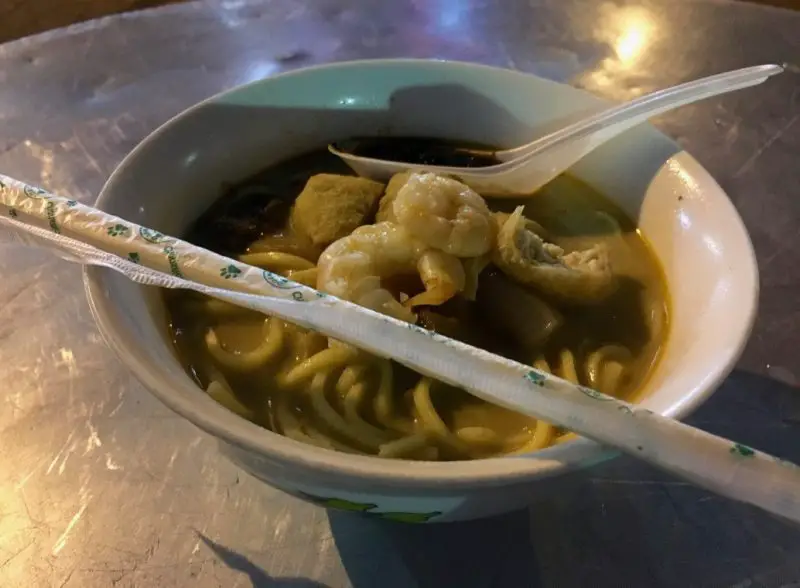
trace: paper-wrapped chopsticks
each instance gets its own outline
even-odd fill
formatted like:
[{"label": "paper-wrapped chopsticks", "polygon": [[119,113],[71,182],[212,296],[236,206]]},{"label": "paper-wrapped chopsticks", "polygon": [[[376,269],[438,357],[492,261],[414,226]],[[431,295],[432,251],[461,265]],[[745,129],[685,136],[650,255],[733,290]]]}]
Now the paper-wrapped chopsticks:
[{"label": "paper-wrapped chopsticks", "polygon": [[488,401],[552,422],[596,441],[609,445],[725,496],[748,503],[800,523],[800,468],[793,464],[626,403],[506,359],[329,296],[266,271],[246,265],[150,229],[0,175],[0,225],[30,244],[47,247],[68,260],[108,267],[137,282],[170,288],[189,289],[300,324],[375,354],[395,360],[419,372],[464,389]]}]

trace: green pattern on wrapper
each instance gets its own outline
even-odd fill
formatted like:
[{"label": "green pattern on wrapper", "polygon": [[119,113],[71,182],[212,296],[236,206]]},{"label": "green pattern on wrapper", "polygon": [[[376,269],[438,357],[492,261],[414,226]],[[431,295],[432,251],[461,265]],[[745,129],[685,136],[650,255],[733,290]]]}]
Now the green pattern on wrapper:
[{"label": "green pattern on wrapper", "polygon": [[165,235],[157,231],[143,227],[139,227],[139,235],[146,241],[154,244],[158,244],[166,240]]},{"label": "green pattern on wrapper", "polygon": [[107,228],[107,234],[113,237],[128,236],[130,233],[130,228],[122,224],[118,223]]},{"label": "green pattern on wrapper", "polygon": [[163,249],[163,251],[167,256],[171,274],[176,277],[183,278],[183,275],[178,264],[177,253],[174,247],[168,246]]},{"label": "green pattern on wrapper", "polygon": [[134,263],[139,264],[141,260],[140,254],[136,252],[130,252],[128,255],[128,259]]},{"label": "green pattern on wrapper", "polygon": [[24,185],[23,192],[27,197],[37,199],[46,198],[49,194],[46,190],[28,185]]},{"label": "green pattern on wrapper", "polygon": [[[413,323],[406,323],[406,328],[412,331],[429,336],[434,336],[435,334],[434,332]],[[386,320],[385,322],[391,322]]]},{"label": "green pattern on wrapper", "polygon": [[751,448],[745,445],[738,443],[734,443],[730,450],[730,453],[743,457],[752,457],[755,455],[755,451]]},{"label": "green pattern on wrapper", "polygon": [[266,270],[262,272],[263,279],[270,285],[277,288],[282,289],[291,289],[295,287],[290,280],[282,276],[278,275]]},{"label": "green pattern on wrapper", "polygon": [[578,386],[578,389],[585,395],[596,400],[603,401],[609,401],[614,399],[591,388],[583,386]]},{"label": "green pattern on wrapper", "polygon": [[242,270],[235,266],[236,265],[231,264],[220,269],[219,273],[221,277],[225,279],[238,278],[242,274]]},{"label": "green pattern on wrapper", "polygon": [[525,374],[524,379],[535,385],[542,387],[547,378],[542,374],[535,371],[531,371]]},{"label": "green pattern on wrapper", "polygon": [[54,202],[48,201],[46,205],[46,213],[49,225],[52,231],[57,234],[61,232],[56,220],[56,207]]}]

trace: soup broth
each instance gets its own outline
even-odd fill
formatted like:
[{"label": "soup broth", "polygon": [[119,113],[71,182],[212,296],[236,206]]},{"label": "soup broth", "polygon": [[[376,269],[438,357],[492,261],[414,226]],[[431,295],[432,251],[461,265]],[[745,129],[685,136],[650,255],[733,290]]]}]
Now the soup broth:
[{"label": "soup broth", "polygon": [[[409,217],[395,216],[400,200],[409,196],[409,178],[400,190],[350,178],[350,169],[327,151],[317,151],[274,166],[239,184],[223,188],[223,196],[194,224],[186,237],[192,243],[338,295],[345,251],[353,260],[368,258],[372,273],[380,273],[379,282],[363,279],[348,298],[380,310],[504,356],[626,400],[636,401],[653,368],[668,333],[668,300],[665,278],[643,235],[613,203],[574,177],[562,175],[530,197],[516,201],[488,199],[492,250],[473,256],[435,249],[435,261],[458,259],[459,267],[433,277],[464,276],[450,295],[426,281],[424,262],[413,272],[397,263],[388,271],[375,270],[377,252],[359,250],[359,235],[380,233],[382,239]],[[460,460],[534,451],[569,438],[570,432],[482,401],[462,391],[422,377],[393,362],[373,357],[282,321],[184,291],[166,291],[165,295],[177,354],[199,386],[226,407],[257,424],[300,441],[335,450],[407,459]],[[578,281],[578,289],[538,282],[542,267]],[[413,242],[417,257],[433,250],[402,231],[403,243]],[[613,286],[592,289],[602,273]],[[517,259],[535,249],[540,261]],[[369,282],[375,288],[363,295],[356,290]],[[453,187],[446,181],[427,178],[438,185]],[[428,189],[420,177],[417,188]],[[479,201],[471,210],[483,210]]]}]

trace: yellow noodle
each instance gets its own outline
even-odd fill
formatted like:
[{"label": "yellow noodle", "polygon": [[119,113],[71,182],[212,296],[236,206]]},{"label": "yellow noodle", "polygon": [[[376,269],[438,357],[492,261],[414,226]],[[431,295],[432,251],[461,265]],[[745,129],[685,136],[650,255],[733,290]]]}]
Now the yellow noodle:
[{"label": "yellow noodle", "polygon": [[560,436],[555,439],[554,444],[561,444],[561,443],[573,440],[578,440],[579,436],[572,432],[568,432]]},{"label": "yellow noodle", "polygon": [[[529,434],[521,447],[520,446],[511,453],[516,454],[521,454],[536,451],[547,447],[552,444],[556,436],[556,428],[549,422],[542,420],[536,420],[533,431]],[[534,361],[533,366],[537,370],[555,375],[548,362],[542,355]],[[512,438],[510,446],[513,447],[519,443],[516,438]],[[573,371],[574,369],[574,355],[568,352],[572,360]],[[562,365],[563,367],[565,355],[562,352]]]},{"label": "yellow noodle", "polygon": [[331,450],[335,450],[350,453],[363,453],[356,449],[332,439],[319,431],[309,424],[301,425],[294,412],[287,402],[283,401],[275,402],[275,419],[279,426],[274,431],[282,434],[287,437],[296,441]]},{"label": "yellow noodle", "polygon": [[[328,345],[328,341],[327,337],[314,332],[303,331],[292,325],[296,332],[293,340],[294,342],[292,347],[295,353],[297,360],[303,360],[311,357],[327,349]],[[284,324],[289,326],[289,323]]]},{"label": "yellow noodle", "polygon": [[452,450],[460,454],[471,455],[470,447],[450,432],[447,426],[439,415],[432,401],[430,392],[433,382],[430,378],[422,377],[414,389],[413,394],[414,405],[423,431],[429,434],[431,438],[435,439]]},{"label": "yellow noodle", "polygon": [[305,270],[315,268],[314,264],[306,259],[292,254],[273,251],[267,252],[249,253],[239,256],[239,260],[246,264],[278,273],[293,270]]},{"label": "yellow noodle", "polygon": [[594,351],[588,355],[585,364],[585,373],[588,385],[607,394],[617,394],[621,385],[624,381],[627,363],[631,360],[632,356],[628,349],[620,345],[606,345]]},{"label": "yellow noodle", "polygon": [[[430,441],[425,433],[416,433],[381,445],[378,454],[381,457],[399,459],[422,456],[426,459],[431,459],[430,452],[431,448],[438,454],[435,447],[430,446]],[[437,459],[434,455],[432,459]]]},{"label": "yellow noodle", "polygon": [[542,420],[537,420],[536,425],[533,432],[526,443],[521,447],[513,451],[514,454],[521,454],[533,452],[547,447],[552,444],[555,438],[556,428],[551,424]]},{"label": "yellow noodle", "polygon": [[326,444],[326,447],[338,451],[352,454],[367,455],[369,454],[349,445],[342,443],[335,439],[328,437],[323,433],[311,427],[307,427],[306,432],[308,437],[320,443]]},{"label": "yellow noodle", "polygon": [[205,317],[212,316],[217,319],[236,317],[240,317],[249,315],[256,317],[260,314],[253,310],[236,305],[223,301],[207,297],[203,299],[197,299],[191,298],[183,302],[181,311],[187,311],[200,314]]},{"label": "yellow noodle", "polygon": [[204,302],[206,312],[218,316],[234,316],[244,314],[259,314],[248,308],[243,307],[220,300],[210,298]]},{"label": "yellow noodle", "polygon": [[362,418],[360,411],[363,405],[366,394],[366,384],[363,382],[358,382],[351,386],[349,390],[346,394],[343,401],[344,415],[347,420],[355,429],[366,432],[375,438],[381,438],[385,441],[393,437],[386,432],[372,425]]},{"label": "yellow noodle", "polygon": [[214,330],[210,329],[206,332],[205,339],[207,349],[216,362],[229,369],[244,372],[252,371],[262,368],[276,357],[281,352],[284,343],[282,322],[276,319],[267,318],[264,323],[267,332],[263,342],[256,348],[250,351],[233,353],[224,349],[219,342]]},{"label": "yellow noodle", "polygon": [[305,432],[300,426],[291,426],[289,427],[284,427],[282,434],[288,438],[307,444],[327,449],[334,450],[338,449],[334,444],[332,440],[316,431],[312,431],[310,435]]},{"label": "yellow noodle", "polygon": [[603,371],[603,376],[598,389],[605,394],[614,395],[619,393],[625,374],[626,367],[618,361],[610,360],[604,364]]},{"label": "yellow noodle", "polygon": [[331,406],[326,399],[326,388],[331,371],[327,370],[318,372],[313,376],[310,388],[310,394],[311,406],[324,424],[335,433],[358,446],[367,448],[372,451],[377,451],[380,445],[388,440],[384,434],[375,435],[373,430],[368,427],[359,427],[357,422],[346,422]]},{"label": "yellow noodle", "polygon": [[374,402],[374,410],[377,421],[382,425],[388,429],[405,433],[411,433],[414,429],[413,423],[409,422],[404,419],[395,416],[394,405],[393,369],[390,360],[380,359],[377,361],[379,372],[379,385]]},{"label": "yellow noodle", "polygon": [[355,348],[341,346],[343,347],[335,347],[324,350],[303,361],[292,368],[282,381],[284,385],[290,387],[296,386],[311,378],[317,373],[321,371],[329,371],[337,368],[341,368],[358,357],[359,351]]},{"label": "yellow noodle", "polygon": [[228,384],[223,381],[217,380],[213,380],[208,386],[206,391],[211,398],[232,412],[251,421],[255,419],[255,413],[239,401],[233,393]]},{"label": "yellow noodle", "polygon": [[592,388],[597,389],[601,379],[602,367],[602,363],[604,359],[603,354],[598,350],[597,350],[590,353],[587,357],[585,363],[585,373],[587,380],[587,384]]},{"label": "yellow noodle", "polygon": [[286,271],[286,277],[294,281],[308,286],[314,288],[316,288],[317,277],[318,271],[316,267],[308,269],[292,270]]},{"label": "yellow noodle", "polygon": [[302,428],[292,408],[285,397],[280,397],[275,400],[274,407],[276,415],[277,428],[276,432],[282,433],[288,437],[295,438],[300,435],[305,436],[302,432]]},{"label": "yellow noodle", "polygon": [[461,441],[468,445],[485,446],[498,446],[502,445],[502,441],[495,431],[487,427],[477,426],[469,426],[460,428],[455,431],[455,436]]},{"label": "yellow noodle", "polygon": [[354,364],[346,367],[342,372],[336,386],[336,391],[341,398],[345,398],[350,390],[364,375],[367,370],[367,366],[364,364]]},{"label": "yellow noodle", "polygon": [[539,357],[533,362],[533,367],[539,371],[551,374],[553,373],[551,368],[547,360],[543,357]]},{"label": "yellow noodle", "polygon": [[560,357],[559,371],[558,376],[565,380],[566,380],[575,384],[580,384],[579,376],[577,372],[575,354],[570,350],[565,348],[561,350],[559,357]]}]

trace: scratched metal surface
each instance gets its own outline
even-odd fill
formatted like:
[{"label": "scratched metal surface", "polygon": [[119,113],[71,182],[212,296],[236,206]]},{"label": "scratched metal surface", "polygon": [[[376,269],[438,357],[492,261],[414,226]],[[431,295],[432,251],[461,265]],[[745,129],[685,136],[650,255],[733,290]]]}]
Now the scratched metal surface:
[{"label": "scratched metal surface", "polygon": [[[283,587],[528,586],[771,587],[800,585],[800,530],[682,483],[623,458],[578,476],[573,489],[528,512],[478,522],[432,527],[403,526],[324,511],[259,485],[221,458],[213,441],[160,405],[124,370],[101,341],[83,297],[79,269],[38,252],[6,245],[0,251],[0,586],[90,588],[106,586]],[[333,0],[275,1],[186,5],[112,18],[0,46],[0,170],[90,203],[115,164],[152,129],[188,105],[222,89],[289,68],[323,61],[390,56],[456,58],[512,67],[579,85],[617,99],[720,70],[762,62],[797,60],[800,53],[800,14],[725,2],[621,2],[605,4],[573,0],[367,0],[349,3]],[[800,75],[793,72],[759,89],[688,107],[655,121],[706,165],[734,199],[754,238],[762,271],[762,307],[754,335],[737,370],[710,403],[691,419],[696,424],[794,460],[800,460],[800,401],[797,350],[800,345],[800,166]]]}]

